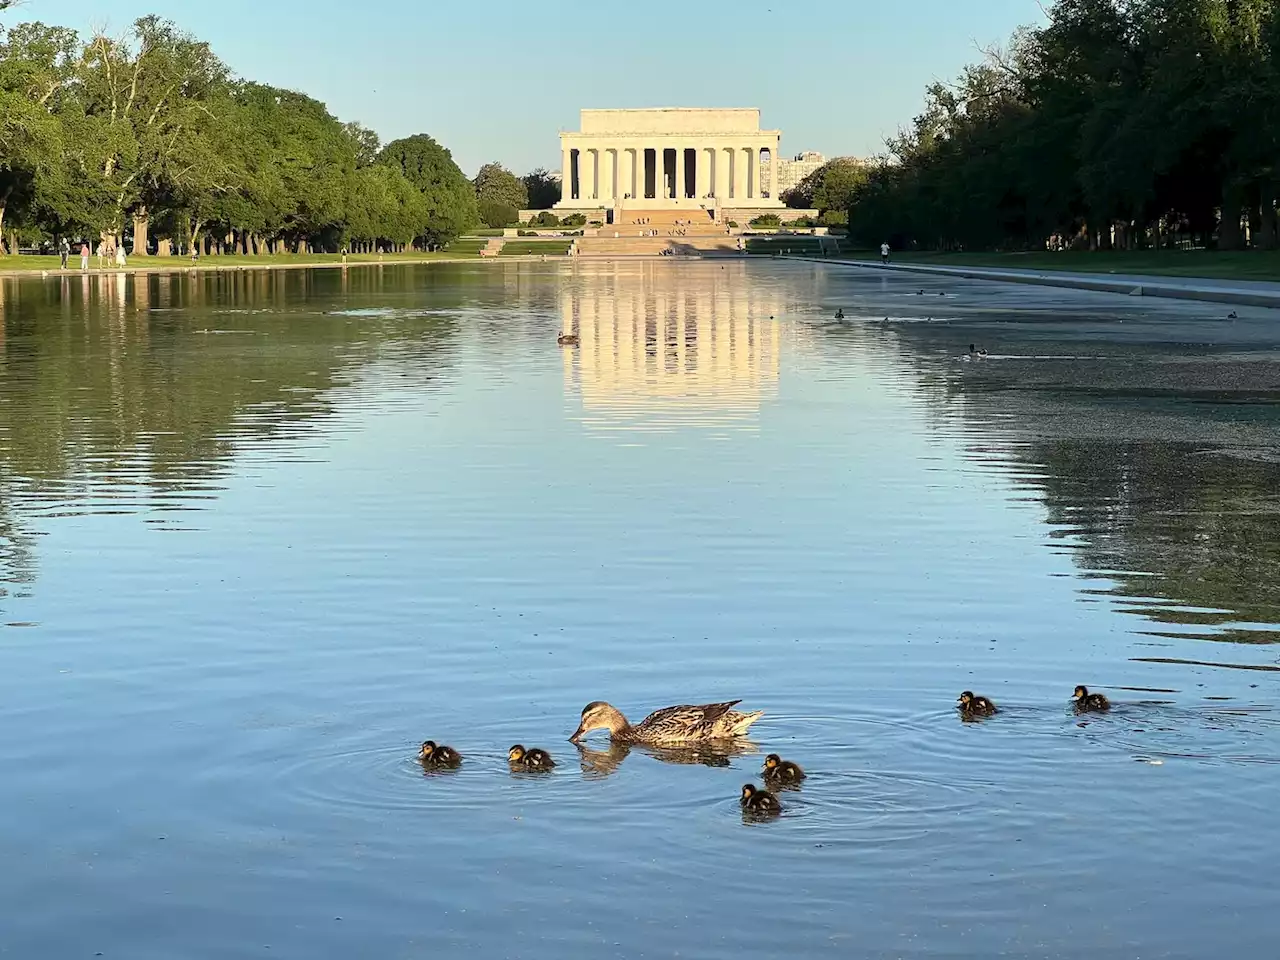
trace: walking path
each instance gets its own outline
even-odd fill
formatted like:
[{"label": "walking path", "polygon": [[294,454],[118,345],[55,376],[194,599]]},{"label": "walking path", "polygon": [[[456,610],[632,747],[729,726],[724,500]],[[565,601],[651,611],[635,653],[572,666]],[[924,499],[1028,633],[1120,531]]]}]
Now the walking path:
[{"label": "walking path", "polygon": [[876,262],[792,256],[787,259],[798,259],[881,272],[923,274],[1058,287],[1128,295],[1197,300],[1280,309],[1280,282],[1235,280],[1144,275],[1083,273],[1002,268],[930,265],[907,262],[886,265]]}]

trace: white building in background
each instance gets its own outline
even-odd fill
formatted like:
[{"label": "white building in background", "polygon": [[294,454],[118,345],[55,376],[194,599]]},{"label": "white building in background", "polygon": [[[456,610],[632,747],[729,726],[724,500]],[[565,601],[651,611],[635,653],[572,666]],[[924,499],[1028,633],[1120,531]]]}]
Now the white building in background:
[{"label": "white building in background", "polygon": [[768,158],[761,161],[762,176],[768,176],[776,186],[775,196],[781,197],[785,192],[799,184],[802,180],[825,164],[828,160],[823,154],[815,151],[805,151],[790,159],[780,158],[777,163],[777,170],[765,171],[772,164]]},{"label": "white building in background", "polygon": [[782,209],[778,190],[763,174],[769,158],[778,154],[781,131],[761,128],[759,109],[664,108],[660,109],[583,109],[579,131],[562,131],[562,199],[554,206],[564,211],[627,207],[632,210],[743,210]]}]

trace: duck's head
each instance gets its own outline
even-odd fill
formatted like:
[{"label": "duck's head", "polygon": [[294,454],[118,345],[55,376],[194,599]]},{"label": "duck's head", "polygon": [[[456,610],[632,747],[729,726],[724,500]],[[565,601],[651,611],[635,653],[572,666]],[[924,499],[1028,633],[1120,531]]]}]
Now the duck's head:
[{"label": "duck's head", "polygon": [[743,785],[741,792],[741,803],[746,804],[758,793],[757,788],[753,785],[749,783]]},{"label": "duck's head", "polygon": [[781,765],[782,761],[781,757],[777,753],[767,755],[764,762],[764,768],[766,771],[775,769]]},{"label": "duck's head", "polygon": [[437,749],[437,744],[433,741],[428,740],[421,745],[420,752],[418,756],[418,760],[426,761],[432,759]]},{"label": "duck's head", "polygon": [[526,754],[525,748],[521,745],[517,744],[510,748],[508,754],[508,759],[510,763],[518,763],[522,761]]},{"label": "duck's head", "polygon": [[1077,685],[1074,690],[1072,697],[1073,700],[1079,701],[1083,700],[1089,696],[1089,692],[1084,685]]},{"label": "duck's head", "polygon": [[584,735],[598,729],[608,729],[612,735],[626,728],[628,724],[624,716],[616,708],[604,701],[594,701],[583,708],[580,723],[574,734],[569,738],[571,742],[579,742]]},{"label": "duck's head", "polygon": [[958,699],[958,703],[963,707],[969,706],[975,698],[975,695],[970,691],[964,691]]}]

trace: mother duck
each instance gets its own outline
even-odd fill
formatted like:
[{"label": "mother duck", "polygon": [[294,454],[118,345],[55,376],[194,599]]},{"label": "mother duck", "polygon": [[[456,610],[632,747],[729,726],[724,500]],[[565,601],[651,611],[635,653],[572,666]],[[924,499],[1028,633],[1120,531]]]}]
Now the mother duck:
[{"label": "mother duck", "polygon": [[655,711],[639,723],[632,726],[618,709],[603,701],[595,701],[583,708],[580,725],[570,739],[577,744],[585,734],[598,729],[607,729],[613,742],[668,746],[704,741],[727,740],[745,735],[749,727],[762,715],[763,711],[747,713],[732,710],[741,700],[736,700],[717,704],[672,706]]}]

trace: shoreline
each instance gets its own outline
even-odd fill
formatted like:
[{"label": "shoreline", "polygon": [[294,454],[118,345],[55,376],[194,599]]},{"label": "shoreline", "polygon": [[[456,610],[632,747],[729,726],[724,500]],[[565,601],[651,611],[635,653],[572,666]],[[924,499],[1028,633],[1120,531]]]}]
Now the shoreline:
[{"label": "shoreline", "polygon": [[885,273],[918,274],[1063,288],[1120,295],[1203,301],[1235,305],[1280,309],[1280,284],[1269,284],[1264,281],[1236,281],[1197,277],[1174,277],[1155,275],[1115,275],[1043,271],[904,263],[883,264],[872,260],[857,260],[788,255],[782,259],[819,263]]},{"label": "shoreline", "polygon": [[392,260],[361,260],[288,263],[238,263],[207,265],[203,262],[198,265],[128,265],[123,268],[92,267],[86,271],[70,267],[66,269],[33,267],[22,269],[0,269],[0,279],[67,279],[78,277],[188,273],[192,274],[268,270],[341,269],[361,267],[380,267],[428,264],[443,264],[567,260],[574,258],[539,254],[524,254],[504,257],[482,257],[476,256],[399,258]]}]

